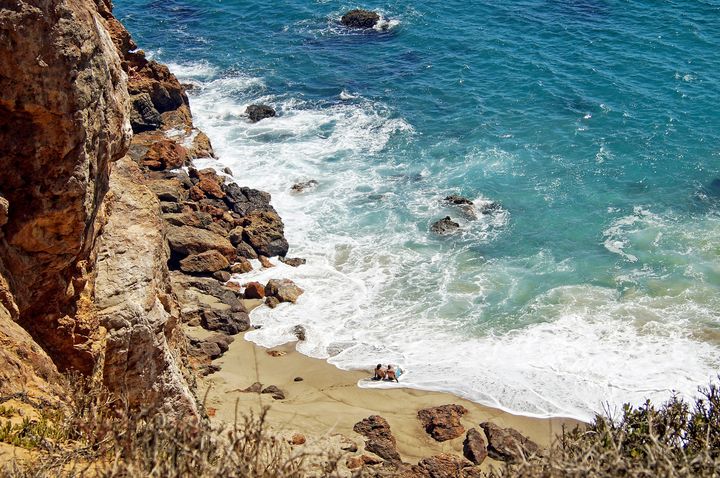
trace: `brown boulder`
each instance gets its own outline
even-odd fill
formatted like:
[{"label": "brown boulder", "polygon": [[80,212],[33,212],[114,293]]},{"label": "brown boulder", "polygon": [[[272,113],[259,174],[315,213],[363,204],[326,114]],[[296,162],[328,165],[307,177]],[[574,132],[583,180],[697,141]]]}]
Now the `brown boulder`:
[{"label": "brown boulder", "polygon": [[421,459],[417,466],[412,468],[421,476],[431,478],[464,478],[464,468],[472,466],[472,463],[461,457],[456,456],[445,453]]},{"label": "brown boulder", "polygon": [[234,274],[241,274],[249,272],[253,270],[252,264],[248,260],[243,257],[238,257],[236,263],[231,266],[231,272]]},{"label": "brown boulder", "polygon": [[280,303],[280,301],[275,297],[267,297],[265,302],[267,306],[273,309],[277,307]]},{"label": "brown boulder", "polygon": [[490,422],[486,422],[479,424],[483,429],[488,440],[488,454],[490,458],[501,461],[518,461],[540,453],[541,449],[537,444],[517,431],[511,428],[502,428]]},{"label": "brown boulder", "polygon": [[232,245],[226,238],[212,232],[199,228],[187,226],[169,226],[167,233],[167,238],[171,249],[174,253],[186,256],[186,255],[197,254],[210,250],[216,250],[230,260],[235,259],[235,249]]},{"label": "brown boulder", "polygon": [[197,254],[191,255],[180,261],[180,268],[183,272],[201,274],[209,273],[210,274],[225,269],[229,266],[229,262],[226,257],[216,250],[210,250]]},{"label": "brown boulder", "polygon": [[453,404],[436,407],[432,407],[419,410],[417,414],[427,433],[431,435],[435,440],[440,442],[456,438],[462,435],[465,431],[460,422],[460,417],[467,413],[467,409],[459,405]]},{"label": "brown boulder", "polygon": [[400,462],[401,458],[396,448],[396,442],[389,425],[385,419],[377,415],[373,415],[353,425],[353,430],[366,438],[365,449],[391,462]]},{"label": "brown boulder", "polygon": [[288,279],[271,279],[267,284],[265,288],[265,295],[277,298],[281,302],[290,302],[295,303],[300,295],[305,292],[292,281]]},{"label": "brown boulder", "polygon": [[260,283],[256,282],[251,282],[246,285],[244,295],[245,299],[261,299],[265,297],[265,289]]},{"label": "brown boulder", "polygon": [[214,158],[215,156],[213,148],[211,144],[210,140],[206,134],[202,132],[198,132],[194,138],[192,144],[188,149],[188,155],[191,159],[204,158]]},{"label": "brown boulder", "polygon": [[231,335],[246,331],[250,328],[250,321],[247,313],[243,312],[223,311],[216,309],[204,309],[202,313],[201,325],[207,330],[216,331],[221,331]]},{"label": "brown boulder", "polygon": [[262,211],[258,212],[253,212],[244,218],[244,227],[243,238],[259,255],[263,255],[268,257],[279,256],[284,256],[287,254],[289,247],[288,243],[284,236],[284,225],[281,219],[277,213],[273,211]]},{"label": "brown boulder", "polygon": [[225,282],[229,281],[231,277],[230,273],[224,270],[220,270],[213,273],[212,276],[216,279],[221,282]]},{"label": "brown boulder", "polygon": [[463,444],[463,455],[469,460],[476,465],[480,465],[488,455],[488,452],[486,444],[481,434],[475,428],[471,428],[467,433],[466,437]]},{"label": "brown boulder", "polygon": [[261,254],[258,258],[263,268],[270,268],[274,267],[274,263],[273,265],[272,262],[270,262],[269,258],[262,255]]},{"label": "brown boulder", "polygon": [[298,267],[306,263],[306,259],[302,258],[290,258],[280,257],[279,260],[283,263],[290,266],[294,267]]},{"label": "brown boulder", "polygon": [[187,160],[187,152],[182,146],[173,140],[165,139],[153,142],[142,160],[142,165],[154,170],[175,169],[184,165]]}]

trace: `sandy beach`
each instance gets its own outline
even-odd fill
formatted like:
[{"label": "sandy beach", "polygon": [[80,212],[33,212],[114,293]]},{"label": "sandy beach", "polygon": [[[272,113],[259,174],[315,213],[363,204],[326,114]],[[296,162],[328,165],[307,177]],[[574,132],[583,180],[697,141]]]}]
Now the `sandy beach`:
[{"label": "sandy beach", "polygon": [[[353,425],[364,418],[376,414],[387,420],[397,441],[398,449],[404,461],[414,463],[424,457],[440,453],[451,453],[461,455],[464,436],[441,443],[436,441],[426,434],[417,417],[417,411],[422,408],[453,403],[463,405],[469,412],[461,419],[465,428],[478,427],[480,422],[491,421],[503,427],[513,427],[543,446],[548,446],[561,431],[563,426],[572,427],[579,423],[575,420],[559,418],[546,419],[518,416],[467,401],[446,393],[429,392],[403,388],[383,389],[369,389],[357,387],[357,381],[369,377],[371,371],[342,371],[322,360],[310,358],[296,352],[294,342],[271,350],[285,352],[279,356],[268,355],[268,350],[255,345],[238,335],[224,356],[214,362],[221,366],[221,370],[203,380],[199,393],[208,391],[206,405],[214,415],[214,419],[232,423],[237,403],[240,413],[257,412],[266,406],[270,406],[269,421],[274,430],[283,436],[290,437],[295,433],[301,433],[307,437],[308,443],[342,435],[358,444],[359,454],[363,451],[363,438],[353,431]],[[275,400],[268,394],[241,392],[255,382],[279,387],[285,394],[285,400]],[[483,464],[490,467],[493,461],[489,459]],[[203,333],[194,329],[191,334]]]}]

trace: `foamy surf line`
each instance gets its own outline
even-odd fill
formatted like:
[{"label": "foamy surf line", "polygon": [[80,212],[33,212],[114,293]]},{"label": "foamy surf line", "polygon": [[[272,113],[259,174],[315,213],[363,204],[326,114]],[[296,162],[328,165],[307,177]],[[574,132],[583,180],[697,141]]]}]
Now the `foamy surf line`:
[{"label": "foamy surf line", "polygon": [[[488,331],[481,337],[443,316],[443,309],[467,308],[466,323],[485,312],[476,303],[496,277],[506,276],[515,281],[513,264],[491,263],[459,285],[457,277],[464,277],[462,250],[435,251],[428,237],[414,237],[416,248],[406,246],[411,231],[396,223],[380,231],[357,224],[357,205],[379,211],[402,206],[416,217],[436,217],[443,209],[427,197],[438,197],[447,190],[398,191],[377,168],[364,160],[367,153],[382,153],[392,136],[412,134],[412,126],[390,115],[381,106],[355,97],[353,103],[319,106],[266,92],[262,79],[242,76],[222,77],[209,65],[199,64],[177,70],[182,80],[195,80],[200,87],[190,93],[196,124],[210,136],[220,161],[199,161],[198,166],[231,167],[239,183],[272,192],[274,205],[285,221],[292,256],[306,257],[308,263],[296,269],[279,263],[274,267],[233,278],[241,282],[287,277],[306,290],[295,305],[281,304],[277,309],[259,308],[252,312],[251,321],[262,328],[249,332],[245,337],[263,347],[273,347],[295,340],[292,329],[296,324],[306,327],[307,340],[296,345],[300,353],[325,360],[341,369],[372,369],[376,363],[400,363],[406,371],[399,385],[361,382],[360,387],[403,387],[448,393],[515,414],[539,417],[560,416],[588,420],[606,404],[641,403],[647,398],[663,401],[675,390],[685,396],[694,396],[697,385],[706,384],[718,366],[718,347],[692,338],[687,329],[688,320],[716,322],[712,302],[697,308],[690,298],[673,303],[662,297],[639,296],[628,300],[613,289],[588,286],[558,287],[537,298],[524,313],[531,324],[504,334]],[[631,218],[612,223],[606,234],[606,249],[619,254],[632,240],[627,234],[643,223]],[[246,105],[260,100],[271,103],[281,112],[279,118],[250,125],[243,116]],[[494,228],[504,228],[510,219],[506,213],[477,224],[474,238],[485,241]],[[311,193],[300,195],[289,192],[292,181],[317,178],[321,185]],[[366,197],[377,192],[385,198],[379,202]]]}]

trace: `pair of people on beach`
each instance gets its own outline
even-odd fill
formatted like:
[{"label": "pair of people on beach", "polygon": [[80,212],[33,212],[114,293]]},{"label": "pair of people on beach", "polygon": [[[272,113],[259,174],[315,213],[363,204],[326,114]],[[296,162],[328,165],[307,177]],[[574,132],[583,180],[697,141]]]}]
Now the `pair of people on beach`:
[{"label": "pair of people on beach", "polygon": [[373,380],[384,380],[393,381],[399,382],[398,377],[400,373],[399,366],[396,370],[392,365],[388,364],[387,367],[383,367],[382,364],[377,364],[374,373]]}]

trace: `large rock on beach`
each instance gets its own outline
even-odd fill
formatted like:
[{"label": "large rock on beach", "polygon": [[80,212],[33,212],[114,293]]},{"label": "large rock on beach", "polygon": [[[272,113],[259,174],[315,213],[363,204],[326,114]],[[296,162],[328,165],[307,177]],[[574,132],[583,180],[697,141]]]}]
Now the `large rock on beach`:
[{"label": "large rock on beach", "polygon": [[267,284],[265,288],[265,295],[271,297],[275,297],[281,302],[288,302],[295,303],[300,295],[305,292],[292,281],[288,279],[271,279]]},{"label": "large rock on beach", "polygon": [[341,19],[342,24],[348,27],[366,29],[374,27],[380,19],[379,14],[375,12],[361,9],[354,9],[344,14]]},{"label": "large rock on beach", "polygon": [[353,430],[366,438],[365,449],[369,452],[374,453],[384,459],[393,462],[400,462],[401,458],[396,448],[396,441],[387,422],[383,417],[377,415],[373,415],[353,425]]},{"label": "large rock on beach", "polygon": [[250,327],[250,323],[249,316],[244,312],[240,312],[224,311],[216,309],[207,309],[202,311],[202,318],[201,325],[207,330],[224,332],[229,335],[234,335],[241,332],[247,331]]},{"label": "large rock on beach", "polygon": [[476,428],[471,428],[467,433],[466,437],[463,444],[463,455],[469,460],[476,465],[479,465],[487,458],[488,454],[487,446],[480,432]]},{"label": "large rock on beach", "polygon": [[437,234],[443,235],[452,233],[457,231],[460,227],[459,223],[453,221],[450,216],[446,216],[446,217],[432,224],[431,231]]},{"label": "large rock on beach", "polygon": [[276,116],[275,110],[271,107],[267,105],[259,104],[254,104],[246,107],[245,114],[247,115],[251,122],[255,123],[264,119]]},{"label": "large rock on beach", "polygon": [[460,422],[460,418],[468,411],[463,406],[455,404],[450,404],[441,406],[422,409],[417,412],[418,419],[420,420],[427,433],[431,435],[433,439],[440,442],[456,438],[460,436],[466,431]]},{"label": "large rock on beach", "polygon": [[512,428],[502,428],[490,422],[485,422],[480,424],[483,429],[488,440],[488,454],[492,459],[510,462],[518,461],[540,453],[541,449],[536,443]]}]

